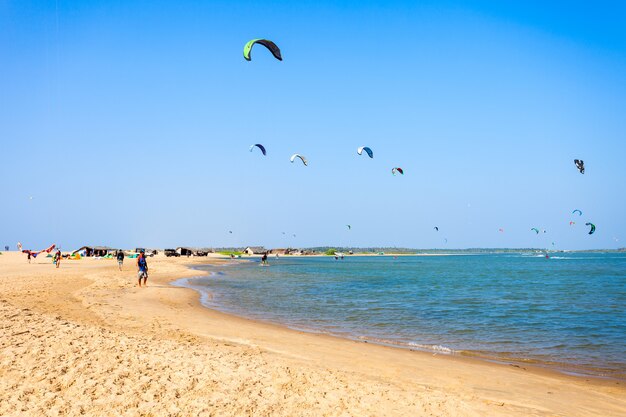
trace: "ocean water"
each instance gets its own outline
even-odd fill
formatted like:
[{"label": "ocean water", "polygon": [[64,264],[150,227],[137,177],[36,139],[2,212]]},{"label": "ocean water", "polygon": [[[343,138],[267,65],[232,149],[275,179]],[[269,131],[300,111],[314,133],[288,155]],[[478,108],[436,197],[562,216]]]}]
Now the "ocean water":
[{"label": "ocean water", "polygon": [[479,356],[496,360],[536,363],[569,372],[626,378],[626,254],[604,253],[559,253],[548,259],[541,255],[520,254],[386,257],[348,257],[341,261],[330,258],[270,258],[271,267],[260,267],[258,262],[240,262],[235,265],[201,267],[211,273],[207,276],[185,280],[182,284],[200,291],[205,306],[241,316],[278,323],[298,329],[441,353]]}]

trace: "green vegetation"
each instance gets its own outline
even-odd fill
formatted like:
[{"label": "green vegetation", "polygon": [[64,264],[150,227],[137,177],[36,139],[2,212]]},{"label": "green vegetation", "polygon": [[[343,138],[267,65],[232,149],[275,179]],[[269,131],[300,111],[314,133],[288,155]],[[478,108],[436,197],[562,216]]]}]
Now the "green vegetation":
[{"label": "green vegetation", "polygon": [[235,256],[239,256],[242,255],[242,252],[238,251],[220,251],[217,253],[226,256],[230,256],[231,254]]},{"label": "green vegetation", "polygon": [[324,253],[325,255],[330,256],[334,256],[337,251],[337,250],[333,248],[328,248]]}]

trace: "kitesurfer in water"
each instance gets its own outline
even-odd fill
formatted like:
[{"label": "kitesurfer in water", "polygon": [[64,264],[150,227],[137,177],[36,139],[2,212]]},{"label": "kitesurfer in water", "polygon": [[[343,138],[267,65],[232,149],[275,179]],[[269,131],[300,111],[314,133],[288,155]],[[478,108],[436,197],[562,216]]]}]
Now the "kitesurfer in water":
[{"label": "kitesurfer in water", "polygon": [[268,265],[267,260],[268,259],[267,252],[265,252],[262,257],[261,260],[262,265]]}]

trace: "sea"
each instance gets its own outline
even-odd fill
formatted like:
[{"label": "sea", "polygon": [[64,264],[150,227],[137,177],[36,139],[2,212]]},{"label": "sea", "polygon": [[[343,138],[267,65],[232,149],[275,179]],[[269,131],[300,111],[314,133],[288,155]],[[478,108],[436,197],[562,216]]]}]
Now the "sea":
[{"label": "sea", "polygon": [[552,253],[549,258],[537,253],[491,254],[428,256],[350,256],[337,260],[332,257],[292,257],[270,258],[270,267],[261,267],[258,261],[240,261],[226,265],[201,267],[208,275],[179,281],[175,284],[192,288],[200,292],[202,304],[209,308],[240,316],[279,324],[295,329],[440,354],[472,356],[505,363],[527,363],[551,368],[571,374],[626,379],[626,253]]}]

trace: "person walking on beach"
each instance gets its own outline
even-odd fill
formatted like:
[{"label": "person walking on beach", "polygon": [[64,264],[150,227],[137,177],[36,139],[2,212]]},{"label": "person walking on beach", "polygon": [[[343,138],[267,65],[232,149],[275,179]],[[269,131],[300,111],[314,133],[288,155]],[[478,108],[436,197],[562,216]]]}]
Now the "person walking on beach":
[{"label": "person walking on beach", "polygon": [[145,255],[145,251],[143,250],[142,249],[137,259],[138,275],[138,286],[141,287],[141,281],[143,277],[144,283],[143,281],[144,286],[147,286],[148,271],[148,267],[147,262]]},{"label": "person walking on beach", "polygon": [[54,256],[54,263],[56,264],[56,268],[59,268],[61,259],[61,251],[59,250],[58,249]]},{"label": "person walking on beach", "polygon": [[118,264],[119,270],[122,271],[122,268],[125,255],[123,251],[119,250],[118,251],[116,255],[116,256]]},{"label": "person walking on beach", "polygon": [[31,252],[30,249],[27,253],[27,257],[29,265],[31,262]]}]

